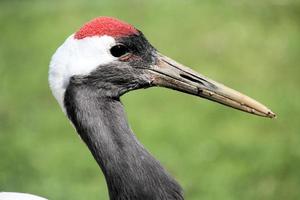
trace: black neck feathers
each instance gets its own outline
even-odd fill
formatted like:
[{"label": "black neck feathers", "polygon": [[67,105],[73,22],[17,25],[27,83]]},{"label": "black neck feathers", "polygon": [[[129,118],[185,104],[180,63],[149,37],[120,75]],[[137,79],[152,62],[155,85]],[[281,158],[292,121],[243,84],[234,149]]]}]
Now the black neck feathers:
[{"label": "black neck feathers", "polygon": [[69,118],[75,126],[77,131],[90,150],[103,172],[108,186],[110,199],[113,200],[183,200],[181,187],[177,183],[164,169],[157,160],[156,161],[137,139],[130,128],[128,124],[122,104],[118,98],[104,97],[99,95],[99,91],[94,88],[70,82],[70,83],[65,93],[65,97],[64,101],[67,114]]}]

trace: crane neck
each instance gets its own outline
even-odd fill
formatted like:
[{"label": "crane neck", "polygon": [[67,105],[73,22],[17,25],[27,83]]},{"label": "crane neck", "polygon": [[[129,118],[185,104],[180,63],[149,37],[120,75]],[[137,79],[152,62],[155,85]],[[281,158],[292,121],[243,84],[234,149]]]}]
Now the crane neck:
[{"label": "crane neck", "polygon": [[182,192],[181,188],[178,184],[166,171],[160,164],[143,146],[137,139],[130,128],[122,104],[118,98],[104,97],[99,94],[100,91],[93,88],[70,83],[65,93],[65,97],[64,102],[68,117],[71,120],[79,134],[88,147],[101,169],[105,177],[109,192],[110,200],[119,200],[123,199],[138,200],[142,199],[147,200],[166,199],[183,200]]}]

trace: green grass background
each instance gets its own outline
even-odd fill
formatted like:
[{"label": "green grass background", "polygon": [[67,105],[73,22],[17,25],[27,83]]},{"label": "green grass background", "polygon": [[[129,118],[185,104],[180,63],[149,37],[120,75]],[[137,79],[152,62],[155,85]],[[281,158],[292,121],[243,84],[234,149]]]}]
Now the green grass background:
[{"label": "green grass background", "polygon": [[48,88],[47,77],[48,66],[51,56],[66,37],[76,30],[85,22],[97,16],[106,15],[116,17],[133,24],[143,31],[152,44],[165,54],[216,80],[247,94],[264,103],[277,113],[278,117],[272,120],[245,114],[202,99],[161,88],[155,88],[131,92],[122,97],[131,126],[141,141],[184,187],[186,199],[259,200],[284,200],[300,199],[300,7],[300,1],[284,0],[247,1],[243,0],[181,0],[147,1],[135,0],[121,1],[85,0],[49,1],[2,1],[0,3],[0,191],[13,191],[33,193],[55,200],[108,199],[106,184],[102,174],[86,147],[81,141],[59,107]]}]

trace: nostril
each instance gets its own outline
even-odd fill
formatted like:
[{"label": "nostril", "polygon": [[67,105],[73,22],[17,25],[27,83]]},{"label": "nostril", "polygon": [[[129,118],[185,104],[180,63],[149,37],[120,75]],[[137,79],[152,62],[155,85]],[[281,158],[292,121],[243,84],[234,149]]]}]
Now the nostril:
[{"label": "nostril", "polygon": [[192,77],[185,74],[180,74],[181,77],[190,81],[198,83],[203,85],[205,84],[201,81]]}]

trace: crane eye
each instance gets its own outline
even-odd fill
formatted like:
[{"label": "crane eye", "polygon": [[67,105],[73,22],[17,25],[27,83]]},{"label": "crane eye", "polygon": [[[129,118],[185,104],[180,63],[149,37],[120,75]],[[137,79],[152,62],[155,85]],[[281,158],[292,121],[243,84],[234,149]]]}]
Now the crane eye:
[{"label": "crane eye", "polygon": [[129,51],[129,50],[125,45],[119,44],[114,46],[110,49],[111,54],[115,57],[120,57],[128,53]]}]

